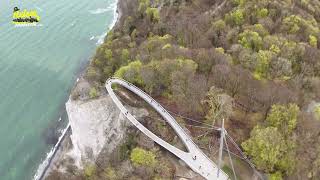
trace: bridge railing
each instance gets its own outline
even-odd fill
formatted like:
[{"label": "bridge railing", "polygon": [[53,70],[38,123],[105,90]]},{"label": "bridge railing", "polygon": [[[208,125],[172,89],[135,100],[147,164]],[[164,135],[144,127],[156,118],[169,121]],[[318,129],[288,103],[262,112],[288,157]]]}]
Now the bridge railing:
[{"label": "bridge railing", "polygon": [[[167,110],[161,106],[161,104],[156,101],[149,95],[133,84],[123,79],[115,77],[110,77],[112,78],[108,78],[106,82],[112,81],[113,80],[122,81],[126,83],[127,83],[128,86],[132,86],[133,87],[140,92],[145,96],[149,98],[149,100],[150,100],[164,110],[165,113],[168,114],[169,117],[174,120],[173,122],[182,132],[186,137],[190,137],[176,121],[175,118],[173,118],[171,114],[167,112]],[[206,159],[213,163],[213,161],[204,153],[200,150],[199,150],[204,156]],[[198,147],[191,138],[189,139],[191,140],[187,142],[190,142],[195,148],[199,149]],[[179,135],[179,134],[177,131],[176,133]],[[181,138],[183,138],[182,136]]]}]

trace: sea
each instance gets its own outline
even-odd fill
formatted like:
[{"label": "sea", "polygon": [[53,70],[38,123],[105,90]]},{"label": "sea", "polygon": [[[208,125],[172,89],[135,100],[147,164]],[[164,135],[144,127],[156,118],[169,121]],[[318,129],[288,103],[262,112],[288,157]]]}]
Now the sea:
[{"label": "sea", "polygon": [[[65,111],[65,103],[69,97],[70,92],[79,74],[88,63],[98,44],[102,43],[107,31],[114,25],[117,15],[116,10],[117,0],[0,0],[0,7],[0,180],[25,180],[36,179],[41,173],[44,163],[52,153],[53,148],[67,125],[67,119]],[[40,17],[40,22],[33,26],[22,27],[12,24],[12,14],[15,6],[22,10],[35,10]]]}]

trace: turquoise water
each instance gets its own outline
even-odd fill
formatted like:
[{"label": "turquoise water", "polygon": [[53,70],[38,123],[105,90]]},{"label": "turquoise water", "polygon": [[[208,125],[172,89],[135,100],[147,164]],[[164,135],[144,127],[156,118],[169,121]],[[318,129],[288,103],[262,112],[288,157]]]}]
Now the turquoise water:
[{"label": "turquoise water", "polygon": [[[113,21],[115,4],[115,0],[44,0],[0,0],[0,7],[0,180],[22,180],[33,179],[39,165],[46,157],[47,153],[53,145],[45,142],[46,130],[53,124],[58,124],[60,115],[69,94],[70,89],[76,79],[76,75],[82,65],[86,63],[95,50],[99,36],[103,35]],[[17,6],[21,9],[35,9],[41,17],[41,26],[31,27],[15,27],[11,22],[12,9]]]}]

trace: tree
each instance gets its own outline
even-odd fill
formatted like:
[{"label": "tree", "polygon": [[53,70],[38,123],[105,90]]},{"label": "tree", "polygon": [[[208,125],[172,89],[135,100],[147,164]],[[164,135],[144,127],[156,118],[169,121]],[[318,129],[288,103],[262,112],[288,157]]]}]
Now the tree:
[{"label": "tree", "polygon": [[251,49],[255,51],[259,51],[262,47],[263,43],[262,39],[258,33],[254,31],[245,30],[244,32],[239,35],[239,42],[243,47]]},{"label": "tree", "polygon": [[279,78],[283,80],[285,80],[291,77],[292,75],[292,64],[288,59],[280,57],[276,58],[273,58],[270,65],[270,74],[272,77],[273,78]]},{"label": "tree", "polygon": [[122,62],[128,62],[129,61],[129,57],[130,53],[128,49],[122,49],[121,54],[121,58]]},{"label": "tree", "polygon": [[230,13],[226,15],[225,20],[231,24],[234,25],[241,25],[243,24],[245,19],[244,18],[244,10],[242,9],[237,9],[235,10]]},{"label": "tree", "polygon": [[147,16],[151,22],[159,22],[160,18],[159,12],[157,8],[154,8],[148,7],[146,11]]},{"label": "tree", "polygon": [[[172,99],[174,99],[180,105],[185,108],[188,112],[197,112],[201,111],[201,107],[200,100],[204,98],[206,90],[206,81],[204,77],[195,76],[195,73],[197,68],[197,64],[194,62],[190,60],[185,60],[185,61],[178,70],[172,73],[171,78],[171,85]],[[193,86],[196,84],[198,86]]]},{"label": "tree", "polygon": [[266,120],[269,126],[271,126],[279,129],[280,132],[287,135],[291,134],[292,132],[295,128],[297,124],[297,120],[299,111],[299,107],[296,104],[280,105],[277,104],[272,106],[271,110],[268,115]]},{"label": "tree", "polygon": [[123,66],[115,72],[115,76],[121,78],[125,79],[132,83],[139,85],[143,85],[143,80],[141,76],[141,71],[142,63],[138,60],[130,63],[126,66]]},{"label": "tree", "polygon": [[267,17],[269,12],[268,9],[264,8],[262,8],[257,11],[257,15],[259,18],[263,18]]},{"label": "tree", "polygon": [[151,151],[148,151],[138,147],[137,147],[133,149],[130,156],[130,159],[135,166],[153,167],[158,163],[156,159],[156,155]]},{"label": "tree", "polygon": [[105,52],[105,57],[108,61],[109,60],[113,57],[113,53],[111,49],[106,49]]},{"label": "tree", "polygon": [[149,8],[150,4],[150,0],[139,0],[139,4],[138,11],[140,15],[141,19],[142,18],[148,6]]},{"label": "tree", "polygon": [[283,31],[288,31],[290,33],[297,33],[300,29],[300,24],[302,20],[300,16],[294,15],[292,15],[284,18],[282,24],[283,22],[282,27]]},{"label": "tree", "polygon": [[207,95],[206,99],[203,102],[203,104],[207,106],[209,110],[208,111],[206,115],[206,119],[207,123],[213,124],[218,120],[226,119],[230,117],[232,114],[233,110],[232,105],[233,99],[228,95],[223,93],[222,89],[219,89],[213,86],[212,86],[207,94]]},{"label": "tree", "polygon": [[260,50],[259,51],[257,55],[257,59],[255,69],[255,74],[254,74],[257,79],[266,78],[268,77],[269,70],[270,66],[270,64],[275,55],[272,51]]},{"label": "tree", "polygon": [[313,47],[317,48],[317,38],[315,36],[311,35],[309,35],[309,44]]},{"label": "tree", "polygon": [[273,172],[276,168],[285,152],[284,151],[285,142],[283,137],[275,127],[270,127],[264,128],[257,126],[251,131],[251,135],[249,139],[241,144],[246,153],[247,154],[251,156],[253,161],[257,166],[260,169],[264,170],[268,172]]}]

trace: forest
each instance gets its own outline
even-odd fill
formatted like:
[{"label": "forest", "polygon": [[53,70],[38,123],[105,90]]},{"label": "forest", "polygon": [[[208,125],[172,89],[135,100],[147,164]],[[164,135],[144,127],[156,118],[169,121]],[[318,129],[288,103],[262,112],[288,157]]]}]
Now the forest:
[{"label": "forest", "polygon": [[[257,168],[274,180],[287,179],[315,179],[320,178],[320,45],[318,41],[320,37],[320,2],[316,0],[165,0],[126,0],[127,11],[113,30],[108,33],[103,44],[98,47],[85,76],[91,83],[90,97],[95,98],[103,91],[106,79],[113,76],[120,77],[133,83],[144,90],[152,96],[176,107],[176,111],[191,117],[201,118],[204,122],[219,126],[223,118],[227,129]],[[150,164],[155,163],[151,154]],[[136,148],[136,154],[144,151]]]}]

